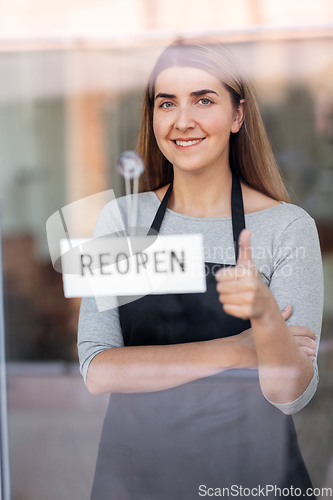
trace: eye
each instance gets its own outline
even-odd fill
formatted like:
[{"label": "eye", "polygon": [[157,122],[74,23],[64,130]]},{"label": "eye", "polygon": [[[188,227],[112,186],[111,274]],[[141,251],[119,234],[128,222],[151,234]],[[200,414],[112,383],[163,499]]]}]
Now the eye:
[{"label": "eye", "polygon": [[210,98],[206,97],[203,97],[199,99],[199,102],[204,105],[206,106],[213,103],[213,102]]},{"label": "eye", "polygon": [[169,109],[173,107],[175,105],[170,101],[166,101],[162,103],[161,103],[159,107],[163,109]]}]

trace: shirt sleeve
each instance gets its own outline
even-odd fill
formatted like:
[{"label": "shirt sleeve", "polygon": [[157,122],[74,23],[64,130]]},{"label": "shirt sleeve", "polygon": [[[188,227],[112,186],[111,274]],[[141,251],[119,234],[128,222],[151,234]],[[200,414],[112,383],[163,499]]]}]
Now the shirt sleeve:
[{"label": "shirt sleeve", "polygon": [[[274,250],[273,259],[273,271],[269,287],[282,311],[290,303],[293,308],[292,314],[285,323],[289,326],[307,326],[317,334],[317,354],[321,332],[323,309],[323,271],[320,247],[317,229],[314,220],[307,214],[292,221],[283,231]],[[314,363],[314,375],[308,386],[302,395],[293,402],[282,404],[271,403],[286,414],[293,414],[303,408],[312,398],[316,390],[319,381],[317,362],[317,358]]]},{"label": "shirt sleeve", "polygon": [[118,309],[114,303],[112,308],[111,302],[117,299],[113,297],[108,297],[109,305],[111,308],[101,311],[98,308],[95,298],[91,297],[84,297],[81,303],[78,328],[78,351],[80,366],[80,370],[86,384],[88,368],[91,361],[95,356],[104,350],[116,347],[120,347],[124,345],[120,323]]},{"label": "shirt sleeve", "polygon": [[[119,317],[117,297],[111,296],[109,297],[86,297],[82,298],[79,316],[78,331],[78,340],[77,344],[81,373],[86,384],[88,368],[91,361],[96,355],[105,350],[115,347],[120,347],[124,345],[121,327]],[[116,199],[105,206],[102,210],[98,218],[94,231],[93,238],[113,236],[117,234],[122,234],[125,229],[124,223]]]}]

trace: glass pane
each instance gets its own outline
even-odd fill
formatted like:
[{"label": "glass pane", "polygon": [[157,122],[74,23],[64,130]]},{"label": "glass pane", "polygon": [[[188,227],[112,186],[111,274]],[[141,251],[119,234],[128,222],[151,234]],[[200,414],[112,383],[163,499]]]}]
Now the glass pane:
[{"label": "glass pane", "polygon": [[[46,222],[51,215],[73,202],[112,189],[117,197],[124,195],[123,182],[115,168],[116,159],[123,150],[135,148],[144,88],[151,68],[161,50],[161,44],[156,42],[123,47],[58,50],[13,51],[0,53],[0,144],[3,273],[8,392],[9,450],[12,498],[16,500],[57,500],[61,498],[89,500],[101,430],[109,395],[93,396],[88,393],[79,371],[76,343],[78,315],[80,299],[64,299],[61,274],[53,270],[46,233]],[[325,304],[321,346],[319,354],[320,384],[312,401],[294,417],[303,456],[315,487],[333,486],[333,422],[332,418],[333,344],[333,163],[333,40],[328,37],[233,42],[229,44],[256,87],[262,114],[293,203],[305,209],[316,221],[321,243],[325,278]],[[88,217],[79,214],[75,222],[75,236],[90,237],[101,206],[94,203]]]}]

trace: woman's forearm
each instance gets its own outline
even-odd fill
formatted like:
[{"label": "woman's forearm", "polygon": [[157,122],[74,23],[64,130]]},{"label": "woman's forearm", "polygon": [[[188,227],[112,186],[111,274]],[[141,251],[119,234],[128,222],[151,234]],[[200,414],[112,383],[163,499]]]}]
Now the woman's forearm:
[{"label": "woman's forearm", "polygon": [[295,400],[305,391],[313,376],[314,370],[313,363],[310,357],[300,348],[283,318],[273,295],[271,295],[271,299],[266,310],[265,314],[258,318],[251,319],[252,331],[257,353],[260,385],[263,393],[271,402],[278,404],[282,404],[291,402]]},{"label": "woman's forearm", "polygon": [[239,335],[208,341],[169,345],[117,347],[105,350],[95,356],[89,366],[87,377],[87,389],[93,394],[98,394],[110,392],[121,392],[125,393],[158,391],[171,388],[233,368],[256,367],[257,359],[250,329]]}]

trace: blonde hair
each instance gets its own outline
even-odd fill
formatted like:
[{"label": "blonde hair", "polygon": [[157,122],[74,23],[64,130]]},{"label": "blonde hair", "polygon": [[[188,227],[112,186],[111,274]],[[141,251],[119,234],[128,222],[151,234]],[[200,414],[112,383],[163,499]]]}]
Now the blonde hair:
[{"label": "blonde hair", "polygon": [[161,71],[170,67],[193,67],[201,69],[211,74],[222,82],[230,94],[234,106],[238,109],[241,99],[245,101],[245,114],[244,121],[239,131],[230,135],[229,156],[230,168],[237,174],[240,179],[255,189],[276,200],[290,202],[288,193],[284,185],[267,136],[260,114],[254,90],[250,84],[242,78],[241,72],[232,54],[226,46],[218,42],[197,41],[193,39],[178,39],[164,50],[158,59],[152,71],[144,96],[138,144],[137,150],[145,162],[145,171],[140,180],[140,191],[154,190],[170,182],[172,178],[173,166],[162,153],[159,149],[153,131],[153,116],[156,78]]}]

